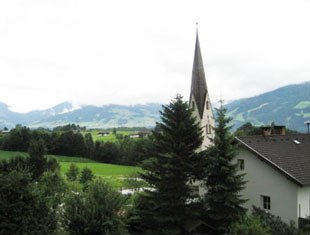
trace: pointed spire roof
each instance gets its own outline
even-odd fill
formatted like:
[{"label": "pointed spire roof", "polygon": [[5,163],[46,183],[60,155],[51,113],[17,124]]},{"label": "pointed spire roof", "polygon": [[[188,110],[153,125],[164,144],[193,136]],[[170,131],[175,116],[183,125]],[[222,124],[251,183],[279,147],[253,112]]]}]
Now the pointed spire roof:
[{"label": "pointed spire roof", "polygon": [[199,39],[198,34],[198,30],[197,28],[196,36],[196,40],[194,58],[192,73],[191,90],[191,97],[194,97],[198,110],[200,117],[201,118],[202,118],[204,107],[205,101],[207,94],[207,88],[204,70],[202,57],[201,53]]}]

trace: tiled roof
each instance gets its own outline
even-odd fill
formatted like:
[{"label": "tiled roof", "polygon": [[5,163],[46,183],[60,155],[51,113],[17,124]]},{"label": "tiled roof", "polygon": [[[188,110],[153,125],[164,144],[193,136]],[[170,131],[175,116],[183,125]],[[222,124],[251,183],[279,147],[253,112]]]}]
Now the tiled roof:
[{"label": "tiled roof", "polygon": [[292,180],[297,183],[301,185],[310,185],[310,134],[290,134],[288,135],[260,136],[236,137],[235,138],[242,146],[248,149],[256,154],[256,156],[265,161],[280,171]]},{"label": "tiled roof", "polygon": [[198,34],[197,32],[196,39],[195,50],[193,66],[192,72],[191,91],[191,96],[193,95],[195,99],[199,114],[201,118],[202,118],[207,92],[207,87],[205,77],[203,62],[201,53],[199,40],[198,38]]}]

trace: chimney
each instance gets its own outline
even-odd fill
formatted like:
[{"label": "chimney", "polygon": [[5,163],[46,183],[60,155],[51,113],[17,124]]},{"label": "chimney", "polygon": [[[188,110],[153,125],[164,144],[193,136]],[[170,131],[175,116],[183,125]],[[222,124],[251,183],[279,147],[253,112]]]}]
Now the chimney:
[{"label": "chimney", "polygon": [[281,125],[277,126],[275,125],[274,127],[273,125],[272,134],[277,135],[285,135],[286,134],[285,131],[285,126],[279,126]]},{"label": "chimney", "polygon": [[285,126],[275,125],[271,125],[273,126],[265,126],[261,127],[262,131],[262,133],[264,137],[274,135],[284,135],[286,134],[285,129],[286,131]]},{"label": "chimney", "polygon": [[261,127],[262,131],[262,134],[265,138],[267,136],[271,136],[271,126],[265,126]]},{"label": "chimney", "polygon": [[310,124],[310,120],[308,120],[303,123],[307,125],[307,132],[309,135],[309,130],[310,132],[309,128]]}]

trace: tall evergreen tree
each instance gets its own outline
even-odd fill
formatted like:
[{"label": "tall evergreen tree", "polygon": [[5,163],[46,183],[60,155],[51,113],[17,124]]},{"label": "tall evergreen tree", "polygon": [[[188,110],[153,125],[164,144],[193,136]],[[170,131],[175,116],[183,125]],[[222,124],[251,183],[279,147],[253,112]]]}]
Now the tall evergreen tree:
[{"label": "tall evergreen tree", "polygon": [[86,151],[86,155],[88,158],[92,158],[92,156],[94,152],[94,143],[91,133],[86,133],[88,134],[85,134],[84,138]]},{"label": "tall evergreen tree", "polygon": [[30,171],[32,174],[32,179],[37,180],[43,173],[46,170],[47,166],[47,160],[44,156],[45,150],[45,145],[43,140],[41,139],[37,140],[33,140],[30,142],[28,151],[29,157],[28,159]]},{"label": "tall evergreen tree", "polygon": [[195,179],[196,169],[196,163],[200,161],[196,150],[202,145],[202,132],[198,123],[192,115],[192,110],[189,108],[188,103],[183,101],[179,94],[171,103],[164,107],[161,113],[161,123],[157,123],[157,126],[153,132],[155,149],[153,157],[146,161],[143,167],[146,173],[142,175],[143,179],[147,181],[154,189],[141,195],[141,201],[143,205],[137,205],[137,213],[140,219],[140,230],[145,234],[166,234],[172,235],[185,234],[190,221],[194,218],[195,211],[191,210],[192,203],[191,198],[192,191],[189,182]]},{"label": "tall evergreen tree", "polygon": [[237,173],[237,163],[232,163],[236,155],[236,147],[233,143],[233,136],[229,133],[230,128],[229,123],[232,120],[225,115],[227,111],[221,101],[221,105],[217,110],[217,126],[215,130],[214,146],[209,149],[207,154],[206,175],[205,183],[207,190],[206,198],[206,203],[209,220],[209,225],[215,230],[211,233],[217,235],[224,234],[232,223],[237,221],[239,218],[246,210],[241,206],[245,201],[240,194],[240,193],[245,186],[245,182],[243,179],[243,174]]}]

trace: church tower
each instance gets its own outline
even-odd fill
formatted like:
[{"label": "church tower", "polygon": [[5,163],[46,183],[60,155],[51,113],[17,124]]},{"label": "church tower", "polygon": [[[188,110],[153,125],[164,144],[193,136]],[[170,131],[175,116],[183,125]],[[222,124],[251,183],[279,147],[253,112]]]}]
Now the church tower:
[{"label": "church tower", "polygon": [[194,110],[193,113],[197,120],[200,124],[203,131],[203,137],[204,135],[203,143],[200,150],[205,150],[209,146],[213,144],[212,141],[214,137],[214,129],[215,122],[211,103],[207,87],[204,70],[203,63],[198,35],[198,29],[196,35],[196,41],[195,46],[194,59],[192,71],[192,76],[191,85],[190,98],[189,102],[190,106]]}]

